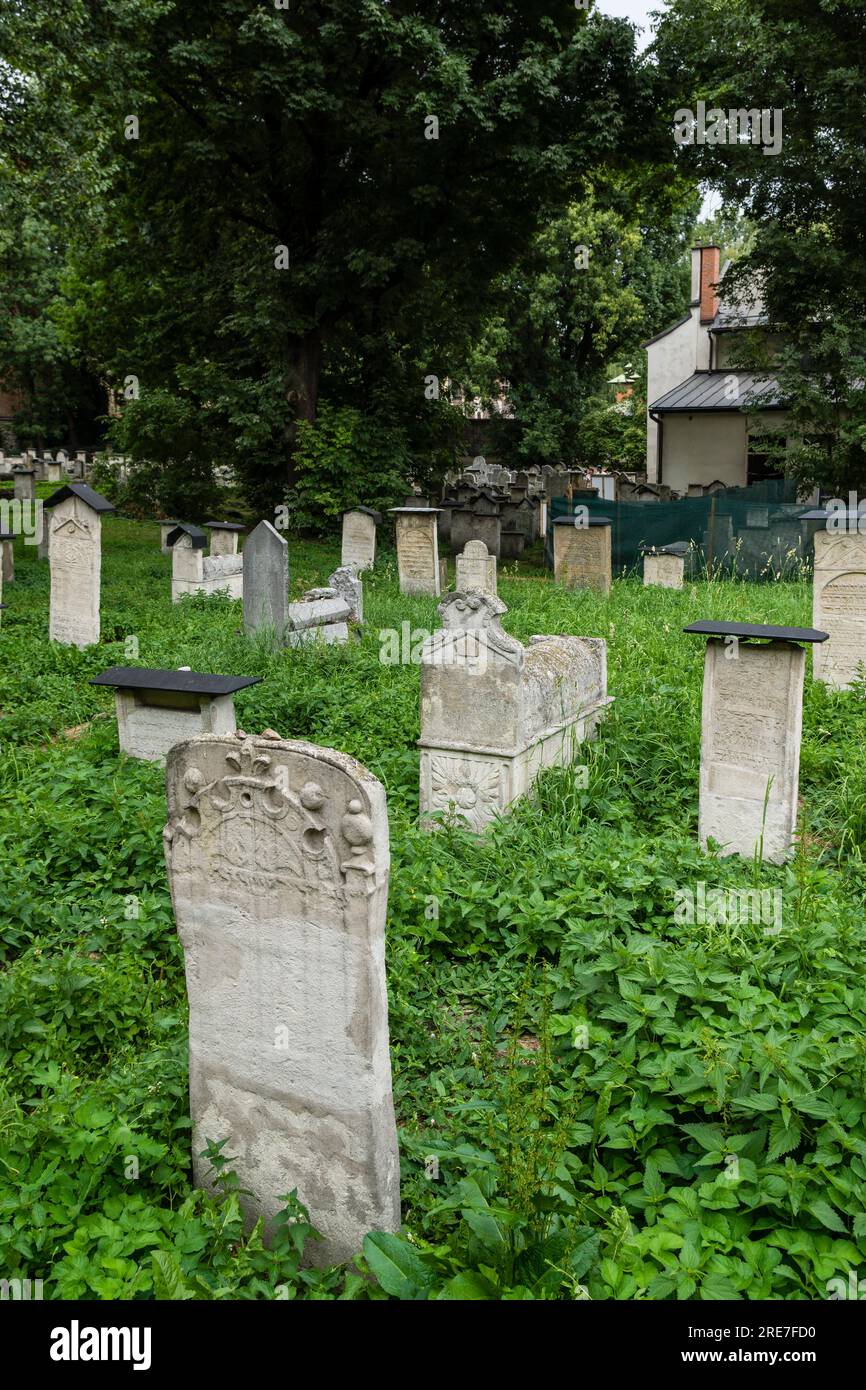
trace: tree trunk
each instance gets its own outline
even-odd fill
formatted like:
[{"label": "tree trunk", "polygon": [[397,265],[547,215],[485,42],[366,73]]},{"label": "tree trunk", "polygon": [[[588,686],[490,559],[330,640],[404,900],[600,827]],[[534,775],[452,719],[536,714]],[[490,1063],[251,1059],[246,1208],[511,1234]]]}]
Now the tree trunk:
[{"label": "tree trunk", "polygon": [[285,384],[285,395],[289,410],[286,431],[287,461],[287,481],[290,488],[293,484],[295,473],[294,462],[299,422],[306,421],[311,423],[315,421],[322,356],[322,342],[319,330],[315,329],[302,338],[294,338],[290,341],[288,356],[289,362]]}]

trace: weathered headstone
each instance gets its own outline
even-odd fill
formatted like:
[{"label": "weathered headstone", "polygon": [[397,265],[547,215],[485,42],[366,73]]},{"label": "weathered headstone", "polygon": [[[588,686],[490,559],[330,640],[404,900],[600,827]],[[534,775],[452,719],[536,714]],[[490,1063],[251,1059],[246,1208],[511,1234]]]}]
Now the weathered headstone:
[{"label": "weathered headstone", "polygon": [[14,583],[14,532],[0,532],[0,550],[2,550],[2,558],[0,558],[0,573],[2,573],[2,581],[6,583]]},{"label": "weathered headstone", "polygon": [[179,519],[165,519],[159,518],[160,538],[160,546],[162,554],[170,554],[173,548],[168,542],[169,535],[179,526],[183,524]]},{"label": "weathered headstone", "polygon": [[190,1011],[190,1092],[194,1180],[205,1186],[210,1163],[199,1156],[210,1140],[227,1138],[248,1218],[264,1217],[269,1231],[282,1195],[296,1189],[325,1240],[312,1243],[312,1259],[320,1265],[346,1261],[359,1251],[367,1232],[399,1230],[399,1163],[391,1087],[384,949],[389,863],[385,790],[365,768],[343,753],[299,742],[237,734],[236,738],[204,737],[174,746],[167,758],[168,821],[164,837],[173,908],[185,955]]},{"label": "weathered headstone", "polygon": [[23,501],[33,501],[36,495],[35,488],[35,468],[13,470],[14,498]]},{"label": "weathered headstone", "polygon": [[487,594],[460,591],[447,595],[438,607],[444,626],[424,642],[421,667],[420,810],[425,819],[438,812],[454,815],[478,832],[517,797],[527,792],[543,767],[574,761],[580,743],[591,736],[610,702],[606,686],[606,643],[601,639],[572,636],[536,636],[527,647],[501,629],[501,617],[508,610],[499,599]]},{"label": "weathered headstone", "polygon": [[91,680],[90,685],[115,686],[119,747],[128,756],[150,761],[163,761],[174,744],[202,734],[234,734],[237,725],[233,696],[236,691],[260,682],[262,677],[236,677],[194,672],[185,668],[178,670],[112,667]]},{"label": "weathered headstone", "polygon": [[236,556],[238,552],[239,536],[244,533],[245,527],[239,524],[210,521],[204,523],[205,527],[210,533],[210,557]]},{"label": "weathered headstone", "polygon": [[207,596],[223,593],[232,599],[243,599],[244,561],[242,555],[204,556],[204,549],[207,543],[206,533],[198,526],[180,522],[167,536],[167,543],[172,552],[172,601],[177,602],[186,595],[201,593]]},{"label": "weathered headstone", "polygon": [[720,845],[723,852],[780,864],[791,856],[796,826],[805,652],[800,642],[823,642],[828,634],[815,630],[732,623],[699,622],[684,629],[707,636],[703,689],[699,829],[700,842],[705,848],[710,837]]},{"label": "weathered headstone", "polygon": [[343,512],[343,538],[341,558],[341,566],[352,563],[359,572],[373,569],[375,562],[375,529],[382,519],[382,512],[374,512],[373,507],[354,507],[353,512]]},{"label": "weathered headstone", "polygon": [[266,519],[259,523],[246,540],[243,554],[245,569],[244,596],[244,628],[247,635],[263,628],[273,632],[277,641],[282,641],[289,626],[289,562],[287,541]]},{"label": "weathered headstone", "polygon": [[47,481],[51,483],[59,483],[61,480],[64,466],[59,459],[52,460],[48,457],[45,461],[45,476]]},{"label": "weathered headstone", "polygon": [[[814,537],[813,625],[829,632],[829,641],[814,650],[813,674],[815,679],[840,690],[850,689],[853,679],[866,673],[866,518],[852,513],[848,530],[818,530]],[[863,523],[864,533],[860,533],[858,521]]]},{"label": "weathered headstone", "polygon": [[588,518],[582,514],[555,518],[553,526],[554,563],[554,580],[568,588],[590,588],[609,595],[611,587],[611,519],[592,516]]},{"label": "weathered headstone", "polygon": [[83,648],[100,640],[101,543],[101,516],[114,511],[113,505],[85,484],[72,483],[63,487],[43,504],[49,515],[46,525],[50,528],[49,560],[50,566],[50,608],[49,635],[51,640]]},{"label": "weathered headstone", "polygon": [[395,516],[399,582],[400,592],[407,595],[429,594],[437,596],[440,592],[440,576],[437,523],[438,509],[405,507],[389,509]]},{"label": "weathered headstone", "polygon": [[299,646],[320,642],[330,644],[347,642],[349,637],[348,625],[353,611],[349,601],[334,588],[325,587],[308,590],[300,599],[289,604],[288,611],[288,629],[285,640],[288,646]]},{"label": "weathered headstone", "polygon": [[686,542],[673,547],[663,547],[644,553],[643,568],[643,582],[645,586],[651,585],[676,589],[682,589],[684,580],[685,558],[688,548]]},{"label": "weathered headstone", "polygon": [[329,588],[338,592],[340,596],[344,598],[350,608],[350,621],[357,624],[363,623],[363,586],[354,565],[341,565],[330,575],[328,581]]},{"label": "weathered headstone", "polygon": [[462,553],[456,558],[456,591],[471,591],[487,593],[495,597],[497,593],[496,558],[489,554],[483,541],[473,540],[467,543]]}]

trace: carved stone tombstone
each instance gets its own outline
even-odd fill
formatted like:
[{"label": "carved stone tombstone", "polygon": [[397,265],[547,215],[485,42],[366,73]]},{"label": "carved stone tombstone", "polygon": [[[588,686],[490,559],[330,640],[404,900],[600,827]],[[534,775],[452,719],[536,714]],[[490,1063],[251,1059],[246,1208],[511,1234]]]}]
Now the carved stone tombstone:
[{"label": "carved stone tombstone", "polygon": [[244,525],[212,521],[204,523],[205,527],[210,533],[210,557],[237,556],[239,538],[245,529]]},{"label": "carved stone tombstone", "polygon": [[643,582],[645,586],[655,586],[682,589],[684,580],[685,560],[688,549],[687,543],[674,543],[674,545],[646,552],[643,561]]},{"label": "carved stone tombstone", "polygon": [[282,641],[289,626],[289,563],[287,542],[266,519],[259,523],[246,540],[243,554],[245,571],[244,592],[244,629],[247,634],[265,628],[273,631],[277,641]]},{"label": "carved stone tombstone", "polygon": [[438,508],[403,507],[389,509],[396,517],[396,535],[400,592],[407,595],[438,595],[441,589],[437,526]]},{"label": "carved stone tombstone", "polygon": [[399,1164],[392,1098],[383,935],[390,870],[385,789],[366,769],[345,754],[306,743],[239,735],[198,737],[172,747],[167,760],[168,823],[164,833],[167,867],[175,916],[185,956],[190,1012],[190,1092],[195,1182],[205,1186],[209,1163],[198,1156],[209,1140],[226,1139],[241,1186],[253,1195],[241,1198],[250,1221],[263,1215],[269,1225],[280,1208],[280,1195],[295,1189],[325,1240],[312,1243],[312,1260],[320,1265],[348,1260],[358,1251],[368,1230],[399,1230]]},{"label": "carved stone tombstone", "polygon": [[710,837],[722,847],[722,854],[739,854],[750,859],[758,852],[768,862],[783,863],[791,856],[796,826],[805,652],[800,642],[821,643],[828,634],[816,630],[733,623],[699,622],[684,628],[707,636],[702,705],[699,836],[703,847]]},{"label": "carved stone tombstone", "polygon": [[376,529],[382,518],[378,511],[365,507],[360,507],[343,514],[341,563],[342,567],[354,565],[359,573],[374,566],[376,551]]},{"label": "carved stone tombstone", "polygon": [[554,569],[555,581],[568,588],[590,588],[609,595],[611,587],[611,521],[607,518],[578,515],[555,518],[553,526]]},{"label": "carved stone tombstone", "polygon": [[862,676],[866,667],[866,517],[852,512],[847,530],[817,530],[814,540],[813,625],[829,632],[829,642],[815,649],[813,670],[814,678],[840,690],[849,689],[858,672]]},{"label": "carved stone tombstone", "polygon": [[456,559],[456,590],[461,591],[477,591],[497,596],[496,558],[488,553],[486,545],[480,539],[467,542],[462,553]]},{"label": "carved stone tombstone", "polygon": [[50,606],[49,635],[51,640],[83,648],[100,640],[101,544],[101,516],[115,510],[108,501],[85,484],[72,483],[63,487],[44,503],[44,507],[49,513],[47,525],[50,529],[49,559],[50,569]]}]

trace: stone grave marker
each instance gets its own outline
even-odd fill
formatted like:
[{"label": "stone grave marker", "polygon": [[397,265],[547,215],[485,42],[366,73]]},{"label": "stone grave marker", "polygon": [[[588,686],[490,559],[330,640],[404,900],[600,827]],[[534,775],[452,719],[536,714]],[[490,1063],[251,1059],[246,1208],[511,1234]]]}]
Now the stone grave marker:
[{"label": "stone grave marker", "polygon": [[267,519],[259,523],[246,540],[243,554],[245,569],[244,598],[244,629],[248,635],[264,628],[273,631],[277,642],[282,642],[289,627],[289,563],[287,542]]},{"label": "stone grave marker", "polygon": [[672,545],[645,552],[643,562],[643,582],[645,586],[657,586],[678,589],[683,589],[685,558],[689,545],[683,541]]},{"label": "stone grave marker", "polygon": [[14,498],[23,502],[27,501],[31,502],[35,500],[36,493],[35,488],[35,469],[29,468],[13,470]]},{"label": "stone grave marker", "polygon": [[382,521],[381,513],[373,509],[365,507],[359,507],[343,514],[342,533],[341,566],[355,565],[359,573],[374,567],[376,554],[376,537],[377,527]]},{"label": "stone grave marker", "polygon": [[238,548],[239,538],[245,529],[244,525],[214,521],[204,522],[205,527],[210,533],[210,557],[234,556],[238,554]]},{"label": "stone grave marker", "polygon": [[269,1232],[282,1195],[295,1189],[325,1240],[312,1243],[312,1261],[322,1265],[350,1260],[370,1230],[399,1231],[399,1165],[391,1086],[384,943],[389,867],[387,812],[383,786],[362,766],[344,753],[268,735],[257,738],[238,733],[233,737],[199,737],[172,747],[167,760],[168,821],[164,834],[171,897],[185,957],[189,1007],[190,1094],[194,1180],[206,1186],[209,1164],[199,1156],[210,1139],[226,1138],[241,1187],[252,1195],[239,1197],[250,1219],[264,1217]]},{"label": "stone grave marker", "polygon": [[233,696],[237,690],[259,683],[262,677],[237,677],[194,672],[186,668],[175,670],[144,668],[111,667],[91,680],[89,684],[115,687],[119,743],[121,751],[134,758],[162,762],[174,744],[202,734],[234,734],[237,725]]},{"label": "stone grave marker", "polygon": [[862,676],[866,665],[866,517],[850,512],[845,530],[818,530],[814,537],[813,625],[829,632],[829,640],[814,650],[813,673],[815,678],[836,689],[848,690],[858,673]]},{"label": "stone grave marker", "polygon": [[49,557],[50,569],[50,606],[49,635],[51,640],[83,648],[100,640],[101,517],[114,511],[112,504],[85,484],[73,483],[64,486],[43,503],[49,514],[47,525],[43,519],[43,529],[50,529]]},{"label": "stone grave marker", "polygon": [[14,582],[14,532],[0,532],[0,549],[3,553],[0,557],[0,576],[3,582],[8,583]]},{"label": "stone grave marker", "polygon": [[407,595],[429,594],[437,596],[440,592],[440,574],[437,525],[438,509],[429,508],[404,507],[388,509],[396,516],[396,535],[400,592]]},{"label": "stone grave marker", "polygon": [[701,621],[683,629],[707,636],[702,704],[699,831],[701,845],[705,847],[710,837],[722,846],[722,854],[739,854],[751,860],[762,843],[762,858],[771,863],[783,863],[791,856],[796,826],[805,652],[801,643],[821,643],[828,634],[812,629]]},{"label": "stone grave marker", "polygon": [[587,519],[582,515],[556,517],[553,524],[554,580],[568,588],[590,588],[607,595],[611,588],[611,522],[609,518],[591,516]]},{"label": "stone grave marker", "polygon": [[489,554],[484,541],[473,540],[466,543],[463,552],[456,558],[456,591],[472,591],[486,593],[497,597],[496,557]]},{"label": "stone grave marker", "polygon": [[356,624],[363,624],[363,585],[354,565],[341,565],[330,575],[328,581],[329,588],[336,591],[346,601],[350,608],[350,614],[349,621]]}]

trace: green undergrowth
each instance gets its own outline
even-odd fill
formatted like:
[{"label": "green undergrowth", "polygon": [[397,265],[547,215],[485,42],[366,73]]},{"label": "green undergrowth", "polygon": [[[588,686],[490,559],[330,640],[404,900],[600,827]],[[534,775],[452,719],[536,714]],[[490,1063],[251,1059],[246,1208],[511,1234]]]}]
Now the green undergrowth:
[{"label": "green undergrowth", "polygon": [[[0,1274],[42,1279],[49,1298],[813,1299],[826,1297],[827,1281],[866,1265],[866,1018],[864,889],[866,704],[860,691],[834,695],[807,677],[804,704],[799,853],[783,868],[701,853],[696,842],[703,642],[681,630],[699,617],[809,625],[809,584],[712,580],[674,592],[617,580],[610,598],[564,592],[544,578],[506,574],[499,583],[511,634],[570,633],[606,637],[612,710],[597,741],[581,749],[581,771],[555,769],[480,840],[448,825],[432,835],[418,830],[418,667],[380,662],[380,631],[437,627],[435,600],[401,598],[389,553],[365,582],[365,632],[345,647],[278,652],[243,637],[240,605],[218,598],[170,604],[170,561],[159,553],[156,527],[111,518],[104,530],[103,642],[82,653],[47,641],[48,569],[20,542],[0,636]],[[159,768],[119,757],[112,694],[87,682],[109,664],[139,664],[263,676],[235,699],[240,727],[337,747],[359,758],[387,787],[392,855],[388,929],[388,977],[395,1104],[400,1132],[404,1228],[401,1235],[370,1233],[354,1266],[314,1269],[315,1224],[290,1191],[271,1241],[244,1228],[229,1144],[212,1149],[216,1196],[192,1189],[187,1095],[185,985],[163,862],[164,775]],[[699,886],[778,893],[778,922],[678,921],[676,895]],[[339,560],[334,545],[291,543],[292,590],[324,582]]]}]

